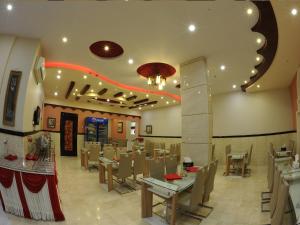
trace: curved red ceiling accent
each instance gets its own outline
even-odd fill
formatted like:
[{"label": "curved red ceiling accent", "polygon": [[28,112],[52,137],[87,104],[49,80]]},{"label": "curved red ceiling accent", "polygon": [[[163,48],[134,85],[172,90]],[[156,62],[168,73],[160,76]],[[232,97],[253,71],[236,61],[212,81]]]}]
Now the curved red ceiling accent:
[{"label": "curved red ceiling accent", "polygon": [[79,71],[86,74],[89,74],[100,79],[101,80],[111,84],[119,87],[120,88],[125,89],[131,91],[139,92],[143,93],[159,95],[169,97],[180,102],[181,101],[181,97],[175,94],[174,94],[164,91],[149,90],[137,87],[124,84],[111,79],[103,75],[98,73],[90,68],[74,64],[67,63],[63,62],[48,61],[44,64],[46,68],[61,68]]},{"label": "curved red ceiling accent", "polygon": [[91,52],[95,55],[99,57],[108,59],[117,57],[123,54],[124,51],[122,47],[118,44],[114,42],[110,41],[100,41],[93,43],[89,48]]},{"label": "curved red ceiling accent", "polygon": [[168,64],[164,63],[156,62],[152,62],[154,63],[149,63],[141,65],[137,70],[137,72],[141,75],[145,77],[150,77],[156,75],[160,75],[165,78],[173,75],[176,73],[176,69],[172,66]]}]

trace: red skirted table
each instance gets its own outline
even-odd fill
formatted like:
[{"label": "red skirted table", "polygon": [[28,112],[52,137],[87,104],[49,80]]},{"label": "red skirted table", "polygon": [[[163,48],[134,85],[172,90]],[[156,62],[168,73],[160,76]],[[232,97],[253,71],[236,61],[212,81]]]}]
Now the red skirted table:
[{"label": "red skirted table", "polygon": [[62,221],[65,219],[61,209],[57,185],[57,179],[55,167],[55,162],[39,161],[29,161],[22,158],[19,158],[13,161],[10,161],[1,157],[0,160],[0,199],[4,210],[9,213],[31,219],[49,221]]}]

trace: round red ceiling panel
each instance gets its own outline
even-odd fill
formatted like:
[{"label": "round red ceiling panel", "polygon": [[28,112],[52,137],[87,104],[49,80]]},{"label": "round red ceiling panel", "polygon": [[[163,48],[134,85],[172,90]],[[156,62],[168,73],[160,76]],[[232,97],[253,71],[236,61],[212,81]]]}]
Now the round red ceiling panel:
[{"label": "round red ceiling panel", "polygon": [[164,63],[156,62],[152,62],[154,63],[149,63],[141,65],[137,70],[137,73],[145,77],[147,77],[156,75],[160,75],[164,77],[168,77],[173,75],[176,73],[176,69],[172,66],[168,64]]},{"label": "round red ceiling panel", "polygon": [[97,56],[103,58],[114,58],[119,56],[123,54],[124,51],[122,47],[118,44],[114,42],[110,41],[99,41],[94,43],[89,47],[91,52]]}]

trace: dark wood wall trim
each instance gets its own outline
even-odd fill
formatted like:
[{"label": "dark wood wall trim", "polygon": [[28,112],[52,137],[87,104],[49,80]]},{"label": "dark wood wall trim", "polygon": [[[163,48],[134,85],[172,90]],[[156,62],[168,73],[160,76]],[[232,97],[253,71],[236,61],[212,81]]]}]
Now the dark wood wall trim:
[{"label": "dark wood wall trim", "polygon": [[86,112],[96,113],[105,114],[105,113],[107,114],[121,116],[137,118],[141,118],[141,116],[131,115],[127,114],[117,113],[103,111],[88,109],[83,108],[75,107],[60,105],[53,104],[47,103],[46,104],[45,102],[44,107],[49,106],[53,108],[59,107],[63,109],[63,110],[66,109],[70,109],[74,111],[76,110],[80,110],[80,111],[84,112],[88,111]]},{"label": "dark wood wall trim", "polygon": [[252,85],[264,75],[267,71],[271,65],[275,57],[278,45],[278,29],[275,14],[270,1],[251,1],[256,5],[259,11],[259,17],[258,21],[254,27],[252,27],[252,31],[260,33],[265,36],[266,41],[262,48],[261,48],[256,52],[264,57],[260,64],[256,65],[255,68],[257,71],[256,75],[250,77],[250,81],[246,84],[241,85],[242,91],[246,91],[246,89]]},{"label": "dark wood wall trim", "polygon": [[35,134],[41,131],[43,130],[31,131],[26,132],[16,131],[5,129],[0,128],[0,133],[2,133],[15,136],[24,137]]},{"label": "dark wood wall trim", "polygon": [[[289,131],[276,132],[270,133],[255,134],[243,135],[237,135],[219,136],[213,136],[212,138],[216,139],[221,138],[237,138],[252,137],[267,136],[278,135],[291,133],[295,133],[298,131],[294,130],[291,130]],[[139,137],[143,137],[160,138],[182,138],[182,136],[159,136],[143,135],[139,135]]]}]

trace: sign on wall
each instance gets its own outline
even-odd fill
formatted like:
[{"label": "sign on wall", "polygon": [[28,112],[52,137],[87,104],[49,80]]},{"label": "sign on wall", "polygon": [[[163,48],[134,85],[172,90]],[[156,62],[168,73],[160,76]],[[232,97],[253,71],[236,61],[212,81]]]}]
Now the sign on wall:
[{"label": "sign on wall", "polygon": [[20,71],[11,71],[10,74],[6,91],[5,101],[4,105],[3,118],[3,124],[9,126],[15,126],[15,116],[16,112],[17,100],[18,95],[19,85],[21,78],[22,72]]}]

